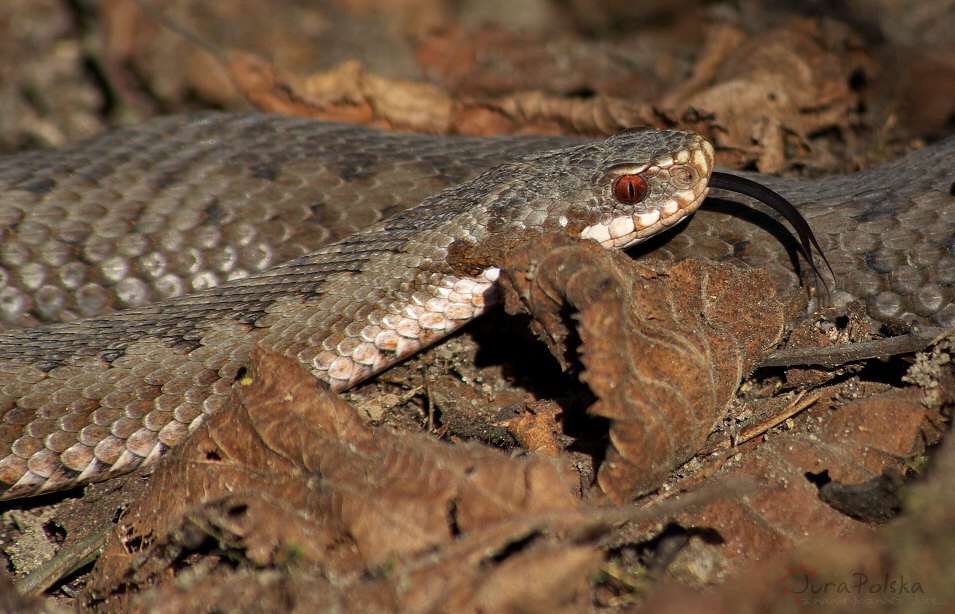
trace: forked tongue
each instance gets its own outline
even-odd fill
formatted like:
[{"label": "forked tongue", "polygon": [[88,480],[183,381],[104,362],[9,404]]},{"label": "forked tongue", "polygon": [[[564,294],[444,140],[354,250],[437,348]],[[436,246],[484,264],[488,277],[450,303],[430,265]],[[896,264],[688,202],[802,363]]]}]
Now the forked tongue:
[{"label": "forked tongue", "polygon": [[765,204],[778,213],[792,225],[798,235],[802,250],[814,274],[828,291],[828,287],[817,266],[813,256],[812,247],[817,251],[834,279],[835,275],[824,253],[818,243],[807,221],[799,212],[793,204],[772,190],[756,182],[742,177],[720,172],[713,172],[708,184],[710,188],[721,189],[747,195]]}]

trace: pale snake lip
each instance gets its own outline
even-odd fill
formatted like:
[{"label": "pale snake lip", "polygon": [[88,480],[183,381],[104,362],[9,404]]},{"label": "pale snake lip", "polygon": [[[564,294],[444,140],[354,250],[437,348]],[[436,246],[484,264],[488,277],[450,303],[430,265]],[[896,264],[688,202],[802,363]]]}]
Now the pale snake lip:
[{"label": "pale snake lip", "polygon": [[[688,217],[710,190],[705,181],[686,188],[667,184],[673,199],[647,198],[660,205],[621,213],[608,196],[614,177],[598,169],[613,168],[616,174],[668,171],[695,158],[700,176],[712,172],[712,150],[705,144],[666,155],[656,146],[643,158],[561,137],[449,138],[394,134],[292,118],[255,115],[211,114],[163,119],[111,133],[52,152],[32,152],[0,160],[0,320],[7,326],[35,326],[0,333],[0,434],[5,455],[0,462],[2,498],[27,496],[111,477],[156,459],[220,407],[253,342],[294,357],[341,390],[441,337],[482,312],[494,300],[495,262],[514,228],[574,232],[613,246],[628,246]],[[954,139],[871,170],[821,181],[754,177],[796,204],[816,234],[835,275],[832,301],[863,300],[874,319],[900,318],[947,326],[954,323],[955,256]],[[705,207],[662,248],[668,255],[740,260],[765,269],[778,288],[793,288],[801,282],[779,237],[736,215],[707,212]],[[485,178],[426,197],[511,157],[566,146],[572,148],[504,163],[493,186]],[[422,201],[424,215],[399,213],[406,204]],[[599,208],[559,206],[577,198]],[[358,235],[352,219],[376,224]],[[35,327],[56,318],[74,321]],[[644,139],[637,131],[616,139]],[[349,203],[355,216],[345,217],[343,203]],[[382,211],[399,214],[379,222]]]}]

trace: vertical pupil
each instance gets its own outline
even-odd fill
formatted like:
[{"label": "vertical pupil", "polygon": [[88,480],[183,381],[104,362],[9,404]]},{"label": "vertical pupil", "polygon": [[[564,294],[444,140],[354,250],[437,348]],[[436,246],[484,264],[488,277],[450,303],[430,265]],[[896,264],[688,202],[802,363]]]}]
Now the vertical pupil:
[{"label": "vertical pupil", "polygon": [[631,175],[627,175],[619,178],[613,183],[613,196],[620,202],[624,204],[631,205],[641,201],[647,196],[647,187],[645,181],[642,177]]}]

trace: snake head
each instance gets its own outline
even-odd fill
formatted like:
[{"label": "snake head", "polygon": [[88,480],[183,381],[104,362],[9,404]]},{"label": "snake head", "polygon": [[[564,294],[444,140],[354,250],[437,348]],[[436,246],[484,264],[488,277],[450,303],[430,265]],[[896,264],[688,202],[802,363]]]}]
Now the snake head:
[{"label": "snake head", "polygon": [[605,146],[622,153],[623,160],[606,164],[595,178],[593,196],[589,203],[593,210],[601,212],[599,217],[580,231],[580,237],[593,240],[608,248],[627,248],[676,224],[698,209],[706,195],[708,182],[714,165],[714,149],[708,141],[694,132],[652,130],[643,128],[624,131],[604,141]]},{"label": "snake head", "polygon": [[810,249],[814,246],[825,264],[829,265],[805,219],[791,203],[766,187],[738,176],[714,172],[714,148],[704,137],[692,131],[639,128],[624,131],[605,140],[519,158],[490,170],[469,184],[444,193],[445,200],[460,211],[468,211],[457,223],[458,231],[450,234],[446,260],[455,274],[476,276],[497,266],[515,245],[548,232],[561,231],[577,237],[593,240],[608,248],[625,249],[665,230],[690,216],[701,206],[711,187],[750,195],[775,210],[794,226],[811,270],[823,280]]},{"label": "snake head", "polygon": [[[621,249],[629,247],[666,229],[685,219],[700,207],[710,188],[717,188],[747,195],[772,208],[790,223],[797,232],[802,250],[812,271],[825,287],[825,282],[812,252],[813,246],[834,278],[832,269],[807,222],[795,207],[783,197],[762,185],[742,177],[713,171],[715,150],[708,141],[694,132],[658,130],[640,128],[624,131],[594,146],[605,154],[592,179],[592,194],[584,208],[571,206],[568,211],[576,214],[576,219],[589,221],[579,231],[579,237],[596,241],[605,247]],[[569,216],[560,218],[560,224],[571,231],[572,225]]]},{"label": "snake head", "polygon": [[674,130],[631,129],[602,141],[521,157],[494,168],[464,186],[443,193],[442,209],[465,212],[456,222],[447,253],[447,261],[455,275],[476,275],[502,262],[505,254],[516,245],[548,232],[564,232],[573,236],[594,240],[609,248],[625,248],[660,232],[692,214],[705,198],[714,163],[714,148],[701,136],[693,132]]}]

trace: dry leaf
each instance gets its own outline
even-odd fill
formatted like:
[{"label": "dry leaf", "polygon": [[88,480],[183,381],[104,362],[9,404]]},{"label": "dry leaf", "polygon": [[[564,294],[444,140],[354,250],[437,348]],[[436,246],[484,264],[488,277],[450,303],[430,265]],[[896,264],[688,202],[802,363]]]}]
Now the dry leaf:
[{"label": "dry leaf", "polygon": [[[367,604],[354,596],[364,595],[385,609],[444,609],[447,603],[458,604],[450,611],[479,611],[482,604],[507,604],[511,611],[555,611],[588,595],[588,576],[603,557],[593,547],[553,541],[553,534],[593,522],[572,493],[577,481],[572,472],[555,461],[539,457],[517,460],[477,444],[452,446],[421,436],[371,432],[360,422],[355,411],[327,390],[299,364],[259,348],[252,354],[248,371],[237,383],[228,408],[208,421],[182,446],[163,460],[139,505],[126,512],[89,582],[86,605],[122,610],[147,591],[146,601],[180,598],[193,603],[218,604],[225,588],[238,582],[266,603],[289,591],[310,605],[351,604],[358,610]],[[540,581],[538,592],[527,592],[522,575],[499,567],[512,565]],[[186,564],[196,585],[185,596],[179,583]],[[249,568],[261,571],[254,583],[245,583]],[[316,593],[306,596],[296,592],[308,588]]]},{"label": "dry leaf", "polygon": [[598,244],[554,233],[510,252],[502,268],[505,303],[508,313],[527,312],[535,319],[532,326],[565,368],[573,361],[574,348],[567,345],[573,334],[567,321],[566,310],[573,310],[581,343],[579,354],[585,370],[580,376],[599,399],[589,413],[611,419],[610,446],[598,473],[599,486],[611,501],[622,502],[656,487],[669,472],[697,453],[715,423],[721,419],[743,376],[749,372],[762,352],[776,344],[782,331],[785,310],[764,274],[692,259],[676,265],[654,262],[635,263],[623,254],[602,249]]},{"label": "dry leaf", "polygon": [[[711,480],[751,478],[761,484],[760,489],[743,499],[718,501],[680,516],[677,521],[684,527],[716,529],[722,540],[719,546],[700,546],[700,550],[712,548],[720,563],[708,572],[717,575],[724,569],[735,569],[755,558],[767,558],[790,549],[812,538],[824,539],[847,535],[868,525],[827,504],[820,495],[820,485],[827,480],[844,484],[861,484],[888,473],[901,475],[906,472],[908,460],[924,453],[925,447],[938,441],[941,433],[935,425],[943,420],[941,405],[927,406],[922,403],[922,392],[917,387],[871,396],[864,390],[854,390],[864,398],[838,406],[839,391],[834,391],[815,406],[806,420],[806,426],[792,433],[775,434],[763,443],[752,442],[722,455],[723,465]],[[697,578],[701,582],[711,582],[717,578],[713,575]],[[885,506],[885,501],[870,501],[871,506]]]},{"label": "dry leaf", "polygon": [[899,611],[947,612],[955,600],[955,591],[951,579],[955,573],[955,538],[951,528],[955,519],[955,439],[949,436],[942,444],[926,480],[908,489],[903,498],[903,515],[877,532],[866,529],[851,531],[839,540],[832,535],[820,535],[796,548],[745,565],[735,579],[704,593],[671,581],[659,586],[644,609],[661,614],[703,610],[717,614],[725,612],[780,613],[806,611],[808,607],[821,612],[885,612],[887,606],[895,606]]},{"label": "dry leaf", "polygon": [[827,129],[848,127],[850,115],[860,104],[859,94],[851,88],[852,76],[872,70],[873,60],[859,38],[846,26],[834,21],[803,18],[792,20],[785,25],[745,42],[723,26],[712,33],[709,47],[721,49],[715,54],[724,60],[716,68],[710,54],[699,53],[693,78],[660,101],[659,107],[670,110],[675,117],[685,116],[685,110],[694,109],[713,116],[720,130],[704,130],[718,147],[739,151],[735,159],[721,158],[722,163],[741,166],[754,161],[759,171],[772,173],[781,170],[786,159],[785,148],[788,135],[793,135],[801,146],[809,135]]}]

